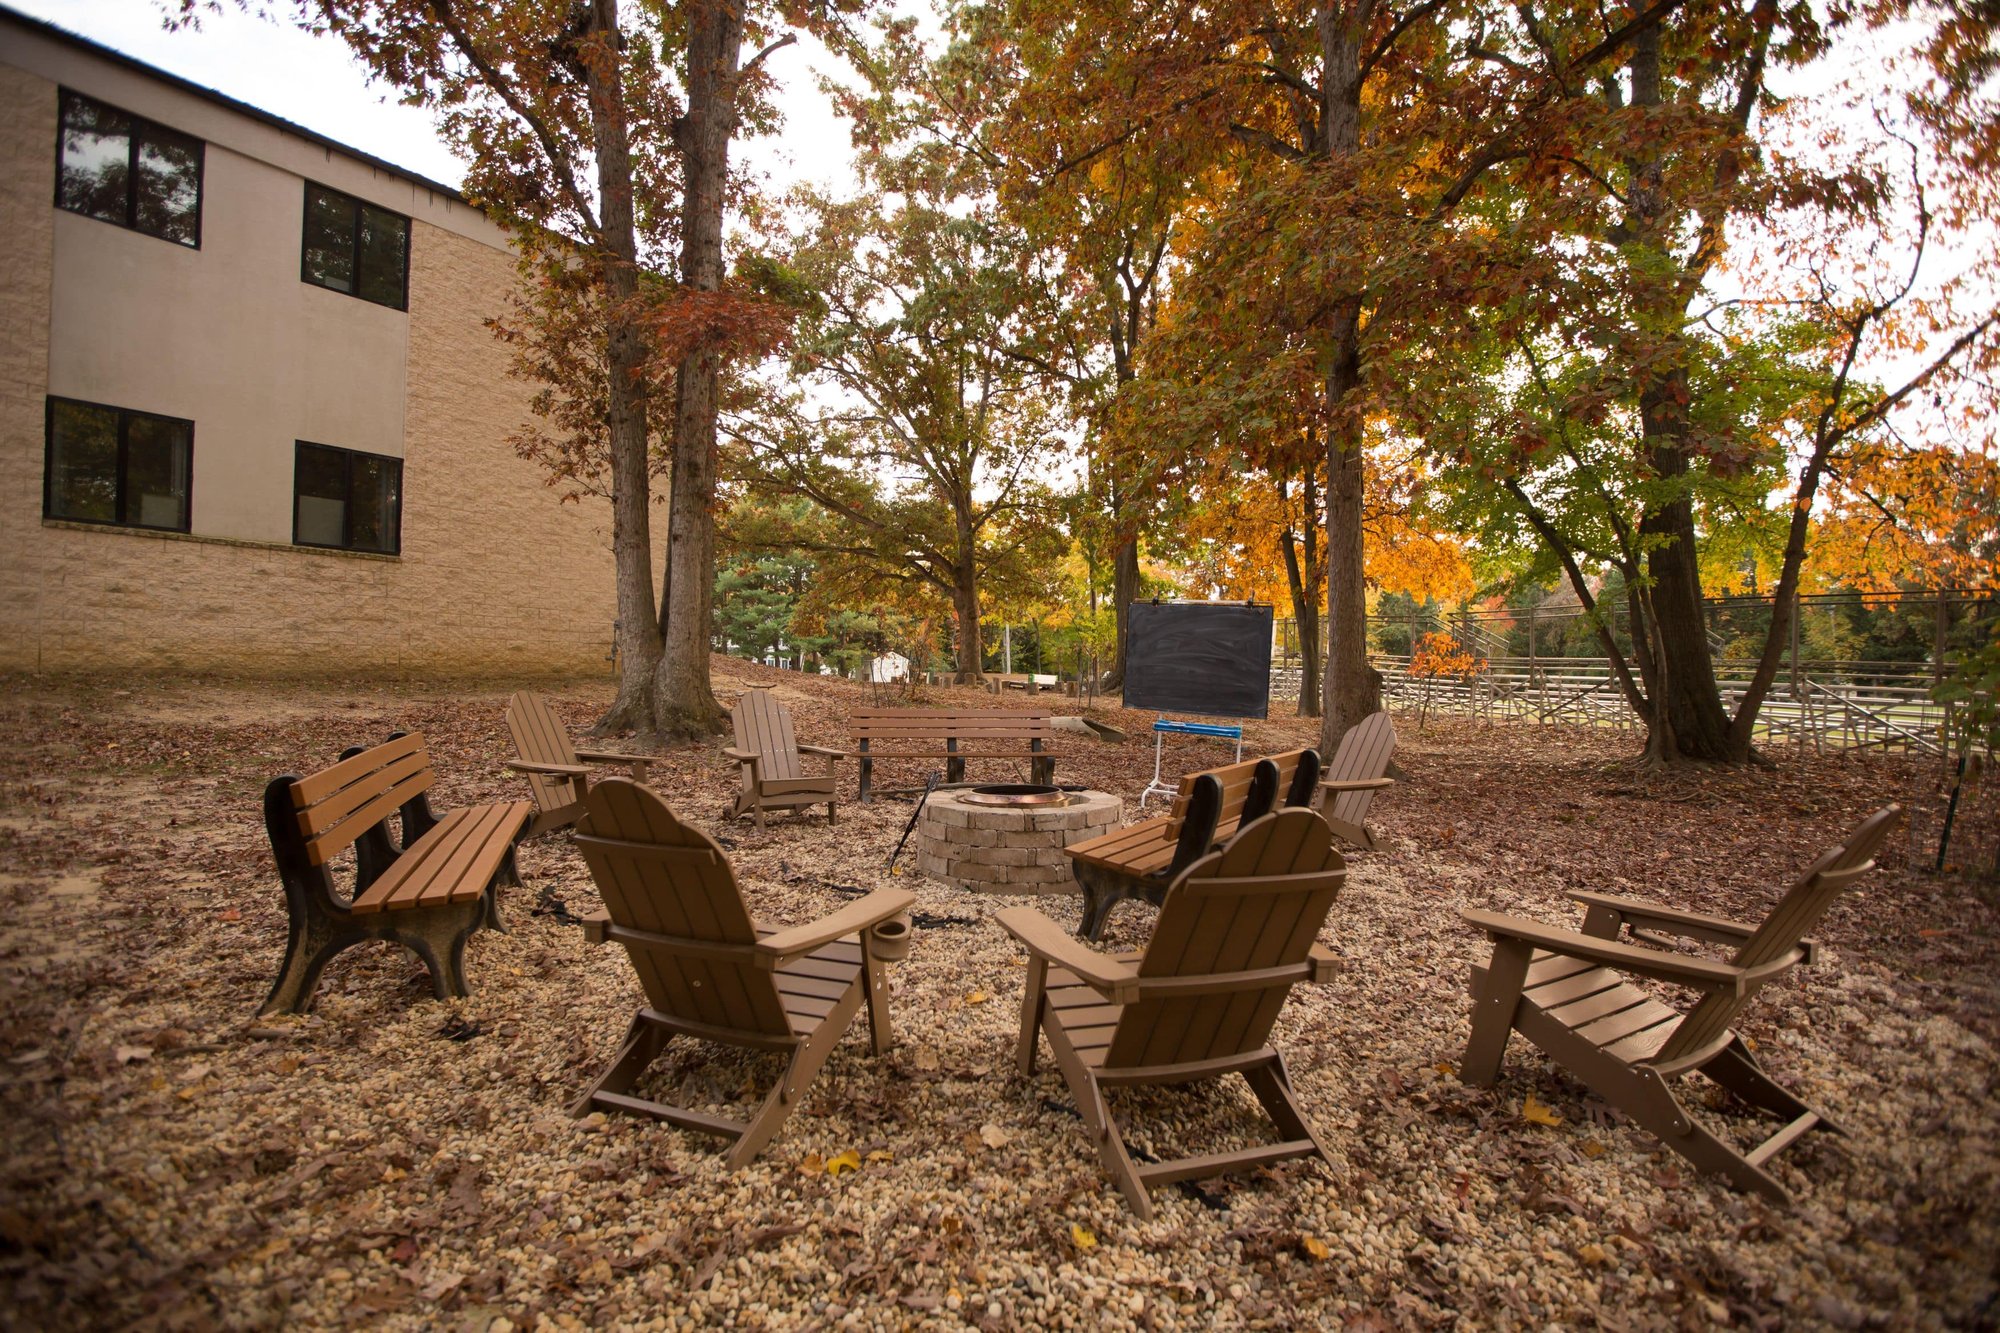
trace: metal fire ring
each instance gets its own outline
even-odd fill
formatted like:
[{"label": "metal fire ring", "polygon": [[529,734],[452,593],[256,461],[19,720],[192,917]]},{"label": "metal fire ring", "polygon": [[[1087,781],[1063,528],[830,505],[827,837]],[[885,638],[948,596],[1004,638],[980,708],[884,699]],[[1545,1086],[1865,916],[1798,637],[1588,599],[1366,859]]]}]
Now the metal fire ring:
[{"label": "metal fire ring", "polygon": [[975,787],[958,798],[968,804],[1006,808],[1030,808],[1064,806],[1071,802],[1071,796],[1058,787],[1035,784],[996,784]]}]

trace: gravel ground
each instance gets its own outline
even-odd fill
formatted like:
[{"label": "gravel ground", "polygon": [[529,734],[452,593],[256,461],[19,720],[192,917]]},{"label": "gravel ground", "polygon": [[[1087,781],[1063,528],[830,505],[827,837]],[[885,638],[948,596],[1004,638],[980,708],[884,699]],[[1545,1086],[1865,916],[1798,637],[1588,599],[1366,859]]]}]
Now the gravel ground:
[{"label": "gravel ground", "polygon": [[[1357,857],[1322,939],[1350,960],[1333,985],[1298,988],[1277,1028],[1303,1100],[1336,1158],[1158,1192],[1158,1220],[1136,1222],[1102,1175],[1059,1076],[1016,1077],[1010,1056],[1025,968],[990,913],[1009,904],[882,869],[912,807],[895,799],[753,829],[716,820],[734,778],[713,744],[669,750],[656,773],[660,791],[729,845],[754,910],[772,922],[803,922],[890,882],[916,890],[922,929],[895,977],[896,1048],[875,1060],[857,1027],[757,1164],[727,1175],[713,1141],[629,1117],[569,1119],[564,1107],[609,1055],[640,994],[622,950],[587,946],[570,918],[599,906],[580,859],[560,836],[523,850],[524,888],[503,896],[512,934],[481,933],[468,950],[469,1002],[437,1004],[411,955],[378,944],[351,950],[328,969],[309,1018],[254,1020],[283,952],[285,912],[258,814],[261,784],[404,726],[427,733],[441,774],[438,807],[516,794],[496,686],[75,680],[7,678],[0,702],[0,1111],[9,1122],[0,1208],[0,1327],[367,1325],[397,1328],[736,1327],[1869,1326],[1992,1325],[1997,1317],[1994,889],[1915,868],[1935,842],[1935,768],[1877,756],[1780,760],[1755,772],[1650,773],[1627,763],[1628,737],[1402,718],[1404,782],[1375,804],[1384,849]],[[1571,923],[1566,887],[1633,892],[1733,916],[1759,915],[1818,848],[1892,797],[1919,813],[1867,887],[1839,904],[1820,931],[1823,961],[1763,993],[1741,1026],[1776,1073],[1851,1131],[1811,1137],[1776,1166],[1800,1203],[1784,1211],[1700,1177],[1517,1039],[1496,1090],[1465,1089],[1453,1074],[1467,1034],[1466,970],[1484,951],[1456,911],[1473,904]],[[1120,1100],[1138,1148],[1164,1156],[1250,1141],[1262,1131],[1246,1088],[1237,1081]],[[659,1065],[649,1090],[733,1110],[776,1064],[680,1045]],[[775,684],[808,740],[833,741],[866,688],[718,662],[718,693]],[[1103,710],[1133,736],[1124,746],[1065,736],[1057,774],[1135,798],[1151,771],[1150,715]],[[578,733],[610,699],[607,682],[549,687]],[[1280,719],[1247,727],[1252,751],[1301,744],[1317,724]],[[1106,947],[1142,945],[1154,913],[1134,904],[1114,912]],[[1204,767],[1229,756],[1190,743],[1168,767]],[[877,783],[921,782],[923,764],[883,765]],[[1038,901],[1073,927],[1075,898]]]}]

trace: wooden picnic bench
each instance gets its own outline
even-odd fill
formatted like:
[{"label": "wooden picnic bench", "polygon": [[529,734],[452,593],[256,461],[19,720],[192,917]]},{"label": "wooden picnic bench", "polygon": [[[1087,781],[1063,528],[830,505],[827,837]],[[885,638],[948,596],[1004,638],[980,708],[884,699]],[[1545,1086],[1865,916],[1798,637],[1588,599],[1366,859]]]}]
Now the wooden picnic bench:
[{"label": "wooden picnic bench", "polygon": [[1245,825],[1275,808],[1282,792],[1285,807],[1309,807],[1315,793],[1321,767],[1316,750],[1302,749],[1186,775],[1181,782],[1170,812],[1064,848],[1086,898],[1079,936],[1096,941],[1112,907],[1129,897],[1143,897],[1157,906],[1172,878]]},{"label": "wooden picnic bench", "polygon": [[[352,747],[333,766],[304,778],[289,774],[273,779],[264,790],[264,817],[289,908],[288,942],[280,975],[259,1012],[303,1012],[310,1006],[320,973],[329,960],[348,946],[370,939],[390,939],[414,951],[427,965],[436,997],[466,996],[462,954],[466,940],[482,923],[499,930],[496,883],[520,884],[512,852],[535,807],[527,800],[462,807],[439,817],[426,794],[436,779],[422,734],[398,733],[374,748]],[[355,850],[352,894],[344,898],[335,889],[329,863],[350,846]],[[400,813],[400,844],[389,835],[388,819]]]},{"label": "wooden picnic bench", "polygon": [[850,714],[849,729],[856,743],[855,755],[859,762],[859,802],[869,803],[873,760],[886,758],[945,760],[947,767],[946,782],[963,782],[967,759],[1030,759],[1032,783],[1053,784],[1055,757],[1043,747],[1055,737],[1053,714],[1048,710],[994,709],[857,708]]}]

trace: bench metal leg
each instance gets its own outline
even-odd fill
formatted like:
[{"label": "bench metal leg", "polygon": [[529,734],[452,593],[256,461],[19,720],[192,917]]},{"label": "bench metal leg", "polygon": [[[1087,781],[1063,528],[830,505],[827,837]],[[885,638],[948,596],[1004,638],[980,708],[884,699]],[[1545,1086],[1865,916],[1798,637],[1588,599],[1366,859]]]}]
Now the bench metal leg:
[{"label": "bench metal leg", "polygon": [[321,972],[330,959],[352,945],[378,939],[391,941],[410,949],[427,966],[436,998],[462,998],[469,994],[462,966],[466,941],[487,920],[492,889],[479,899],[468,903],[415,908],[355,917],[343,907],[323,911],[308,897],[303,912],[294,900],[285,958],[278,978],[258,1014],[281,1012],[304,1014],[311,1006]]},{"label": "bench metal leg", "polygon": [[325,919],[302,919],[295,911],[290,922],[285,956],[279,975],[266,999],[258,1011],[259,1016],[280,1012],[303,1014],[309,1007],[324,965],[333,957],[361,937],[340,929],[336,923]]},{"label": "bench metal leg", "polygon": [[1031,741],[1031,783],[1047,786],[1054,785],[1054,774],[1055,756],[1043,751],[1041,740]]},{"label": "bench metal leg", "polygon": [[492,883],[488,887],[484,896],[485,908],[482,924],[485,928],[504,934],[510,933],[500,913],[499,906],[499,890],[502,886],[523,888],[524,884],[520,874],[516,857],[518,841],[514,846],[510,846]]},{"label": "bench metal leg", "polygon": [[1146,880],[1122,874],[1088,862],[1072,861],[1072,869],[1084,895],[1084,909],[1078,932],[1080,938],[1096,942],[1113,907],[1129,898],[1145,898],[1157,903],[1162,889]]}]

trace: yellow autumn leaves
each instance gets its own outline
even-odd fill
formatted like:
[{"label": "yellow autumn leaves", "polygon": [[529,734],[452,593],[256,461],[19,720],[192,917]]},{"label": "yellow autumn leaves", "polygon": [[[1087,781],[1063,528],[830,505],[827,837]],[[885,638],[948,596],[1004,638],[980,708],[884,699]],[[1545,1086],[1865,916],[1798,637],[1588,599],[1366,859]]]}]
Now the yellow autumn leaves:
[{"label": "yellow autumn leaves", "polygon": [[[826,1174],[837,1179],[844,1173],[856,1172],[862,1169],[864,1162],[862,1155],[856,1149],[847,1149],[828,1159],[816,1152],[809,1154],[799,1162],[796,1169],[799,1174],[811,1176]],[[870,1164],[886,1163],[893,1160],[893,1153],[882,1148],[867,1152],[865,1161]]]}]

